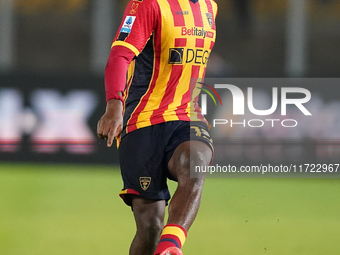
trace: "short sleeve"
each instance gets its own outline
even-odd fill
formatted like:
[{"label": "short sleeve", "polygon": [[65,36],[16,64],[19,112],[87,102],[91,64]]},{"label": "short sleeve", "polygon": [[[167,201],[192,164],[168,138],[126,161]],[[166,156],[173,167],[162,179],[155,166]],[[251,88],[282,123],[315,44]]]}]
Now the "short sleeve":
[{"label": "short sleeve", "polygon": [[158,23],[161,16],[160,11],[158,4],[156,0],[131,0],[128,5],[124,13],[124,16],[118,31],[113,42],[112,47],[119,45],[124,46],[128,48],[135,53],[136,57],[142,51],[156,27]]}]

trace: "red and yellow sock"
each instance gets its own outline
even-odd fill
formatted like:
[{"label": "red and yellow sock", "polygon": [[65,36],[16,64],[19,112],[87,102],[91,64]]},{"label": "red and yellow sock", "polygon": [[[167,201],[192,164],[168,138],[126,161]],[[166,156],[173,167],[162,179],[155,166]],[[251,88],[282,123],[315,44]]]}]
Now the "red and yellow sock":
[{"label": "red and yellow sock", "polygon": [[159,243],[156,249],[155,255],[157,255],[161,253],[165,250],[170,247],[176,247],[180,249],[183,245],[185,241],[187,236],[187,232],[186,231],[182,226],[175,224],[169,224],[165,226],[161,235]]},{"label": "red and yellow sock", "polygon": [[164,228],[156,250],[155,255],[157,255],[161,253],[170,247],[176,247],[180,249],[181,249],[187,237],[187,232],[182,226],[174,224],[169,224],[164,227]]}]

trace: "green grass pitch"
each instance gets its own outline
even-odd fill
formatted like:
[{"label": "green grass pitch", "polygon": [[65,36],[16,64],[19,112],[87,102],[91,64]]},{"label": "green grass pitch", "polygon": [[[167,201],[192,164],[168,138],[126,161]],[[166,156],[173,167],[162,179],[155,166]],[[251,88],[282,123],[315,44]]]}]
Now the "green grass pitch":
[{"label": "green grass pitch", "polygon": [[[127,255],[130,242],[134,234],[135,226],[131,211],[117,196],[122,184],[118,168],[106,166],[7,164],[0,164],[0,255],[105,255],[112,254]],[[260,255],[264,254],[283,255],[340,255],[340,179],[207,179],[202,200],[201,208],[196,221],[190,231],[183,249],[184,255]],[[172,192],[177,185],[173,182],[170,186]]]}]

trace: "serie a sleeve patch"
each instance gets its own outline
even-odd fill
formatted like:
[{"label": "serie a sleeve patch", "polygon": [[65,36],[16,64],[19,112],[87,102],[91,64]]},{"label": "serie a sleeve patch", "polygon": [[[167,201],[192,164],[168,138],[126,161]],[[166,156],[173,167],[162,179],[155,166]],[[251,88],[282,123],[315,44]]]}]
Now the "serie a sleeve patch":
[{"label": "serie a sleeve patch", "polygon": [[125,20],[123,24],[120,32],[122,33],[126,33],[128,34],[130,33],[136,18],[136,16],[126,16]]}]

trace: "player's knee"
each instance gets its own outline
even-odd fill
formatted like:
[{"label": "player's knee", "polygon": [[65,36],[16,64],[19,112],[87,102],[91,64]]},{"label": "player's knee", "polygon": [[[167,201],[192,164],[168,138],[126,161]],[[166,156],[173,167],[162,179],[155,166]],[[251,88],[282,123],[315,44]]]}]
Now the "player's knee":
[{"label": "player's knee", "polygon": [[140,228],[146,233],[150,233],[152,235],[158,235],[162,231],[163,225],[163,220],[156,216],[150,215],[149,217],[145,218],[145,220],[140,224]]},{"label": "player's knee", "polygon": [[189,151],[182,151],[179,157],[179,162],[178,166],[182,169],[184,170],[188,170],[196,165],[209,165],[211,158],[210,151],[208,151],[208,154],[206,151],[196,150],[193,150]]},{"label": "player's knee", "polygon": [[187,146],[182,152],[180,156],[180,161],[182,166],[188,168],[192,167],[196,165],[209,165],[212,157],[212,152],[210,147],[206,144],[202,142],[198,141],[191,141],[192,145],[188,148]]},{"label": "player's knee", "polygon": [[134,208],[134,213],[136,218],[137,226],[137,233],[140,234],[146,243],[152,243],[150,244],[157,242],[158,239],[160,235],[164,225],[164,215],[162,211],[157,209],[157,208],[152,207],[148,207],[147,205],[143,207],[145,208],[137,208],[139,207]]},{"label": "player's knee", "polygon": [[197,151],[192,151],[190,157],[190,167],[195,168],[197,166],[208,166],[210,164],[211,158],[210,154],[207,155],[207,152]]},{"label": "player's knee", "polygon": [[153,250],[156,246],[164,226],[163,220],[162,220],[157,217],[148,217],[139,224],[137,226],[137,232],[145,245],[149,248],[147,249]]},{"label": "player's knee", "polygon": [[[188,161],[189,161],[189,164],[183,166],[183,167],[191,170],[195,170],[197,166],[207,166],[209,165],[211,161],[212,155],[210,150],[206,151],[198,150],[192,150],[190,153]],[[198,178],[198,175],[197,176]]]},{"label": "player's knee", "polygon": [[182,144],[177,148],[173,156],[169,162],[169,168],[170,172],[174,178],[178,181],[180,187],[186,186],[186,189],[199,189],[203,187],[205,175],[204,173],[200,174],[195,174],[194,178],[192,178],[191,173],[194,173],[196,166],[205,166],[209,165],[212,157],[212,152],[210,147],[206,144],[202,142],[198,141],[190,141]]}]

